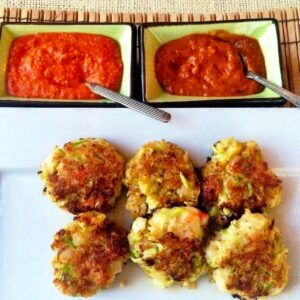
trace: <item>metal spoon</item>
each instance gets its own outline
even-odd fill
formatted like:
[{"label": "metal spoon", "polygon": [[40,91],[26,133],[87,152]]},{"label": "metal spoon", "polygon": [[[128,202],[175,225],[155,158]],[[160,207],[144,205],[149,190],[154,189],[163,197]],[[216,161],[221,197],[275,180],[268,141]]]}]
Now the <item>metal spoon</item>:
[{"label": "metal spoon", "polygon": [[97,94],[134,110],[165,123],[169,122],[171,118],[170,114],[164,111],[154,107],[148,105],[128,97],[122,95],[106,88],[100,85],[92,83],[85,83],[90,89],[93,92]]},{"label": "metal spoon", "polygon": [[248,71],[247,65],[245,61],[245,58],[240,53],[241,60],[243,64],[245,72],[246,77],[255,81],[259,83],[273,91],[287,100],[293,104],[297,107],[300,107],[300,96],[297,95],[275,84],[263,77],[249,70]]}]

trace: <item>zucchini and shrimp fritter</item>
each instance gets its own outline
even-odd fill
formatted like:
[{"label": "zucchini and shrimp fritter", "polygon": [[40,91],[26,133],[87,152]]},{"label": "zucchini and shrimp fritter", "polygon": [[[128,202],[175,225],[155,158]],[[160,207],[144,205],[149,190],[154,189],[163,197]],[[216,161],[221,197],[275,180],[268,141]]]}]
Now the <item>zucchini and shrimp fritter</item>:
[{"label": "zucchini and shrimp fritter", "polygon": [[45,187],[44,191],[58,206],[74,214],[92,210],[103,211],[107,210],[114,206],[116,199],[121,193],[123,174],[124,176],[124,167],[125,163],[122,157],[110,143],[102,139],[93,139],[81,139],[72,141],[67,143],[61,148],[56,146],[50,155],[43,164],[39,173]]},{"label": "zucchini and shrimp fritter", "polygon": [[153,213],[152,217],[148,219],[140,217],[134,221],[128,238],[130,246],[130,252],[131,260],[136,263],[153,279],[155,284],[161,287],[167,287],[171,285],[175,282],[179,282],[182,286],[189,287],[194,287],[199,277],[207,272],[207,266],[204,256],[204,245],[206,236],[206,225],[208,221],[208,216],[196,208],[192,207],[176,207],[172,208],[164,208],[157,210]]},{"label": "zucchini and shrimp fritter", "polygon": [[[188,153],[176,145],[163,140],[146,143],[127,163],[124,177],[125,161],[110,143],[101,139],[82,139],[71,141],[61,148],[57,146],[41,166],[40,176],[45,186],[44,191],[58,206],[74,214],[78,214],[70,224],[56,233],[51,247],[56,253],[52,263],[54,270],[54,283],[63,294],[74,296],[91,296],[112,284],[116,275],[121,272],[122,266],[129,258],[143,269],[159,287],[170,287],[174,282],[189,288],[196,286],[198,279],[209,271],[211,277],[220,289],[242,299],[249,300],[280,293],[285,286],[288,278],[287,249],[283,244],[280,231],[265,214],[280,203],[282,199],[282,188],[280,180],[269,169],[257,144],[253,141],[241,143],[233,138],[227,138],[213,145],[213,155],[201,169],[201,207],[206,210],[207,214],[196,208],[200,191],[200,183]],[[126,207],[135,219],[128,237],[126,230],[108,219],[102,212],[112,208],[121,192],[122,181],[128,189]],[[213,230],[224,226],[228,228],[217,231]],[[209,214],[213,222],[208,226]]]},{"label": "zucchini and shrimp fritter", "polygon": [[227,223],[231,219],[239,217],[244,213],[245,209],[249,209],[253,212],[268,212],[282,201],[282,190],[281,181],[273,174],[264,160],[261,152],[256,142],[250,141],[242,143],[233,138],[229,138],[217,142],[212,148],[213,152],[212,156],[202,168],[201,205],[208,211],[210,216],[220,225]]},{"label": "zucchini and shrimp fritter", "polygon": [[56,255],[52,263],[54,270],[54,283],[63,294],[74,296],[92,296],[98,291],[107,287],[114,281],[116,274],[120,273],[123,265],[127,260],[129,256],[129,248],[126,230],[108,219],[104,214],[96,212],[87,212],[75,216],[74,221],[69,224],[63,229],[57,232],[54,237],[54,240],[51,246],[54,251],[56,251]]},{"label": "zucchini and shrimp fritter", "polygon": [[232,221],[229,227],[218,232],[209,242],[205,250],[207,262],[211,268],[211,276],[220,290],[227,292],[242,299],[258,299],[265,296],[274,295],[280,293],[287,283],[288,278],[287,249],[283,243],[280,231],[266,215],[257,213],[252,213],[247,209],[245,213],[239,220]]},{"label": "zucchini and shrimp fritter", "polygon": [[176,145],[162,140],[147,143],[130,159],[126,166],[125,177],[124,183],[128,189],[128,198],[126,207],[131,213],[134,218],[150,214],[157,208],[179,206],[185,205],[188,206],[197,206],[198,202],[198,198],[200,191],[200,186],[188,153]]}]

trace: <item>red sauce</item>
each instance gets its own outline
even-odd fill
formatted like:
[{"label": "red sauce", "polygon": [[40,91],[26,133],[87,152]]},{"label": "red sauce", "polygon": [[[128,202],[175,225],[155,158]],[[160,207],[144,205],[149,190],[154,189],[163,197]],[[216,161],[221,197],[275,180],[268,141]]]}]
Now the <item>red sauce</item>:
[{"label": "red sauce", "polygon": [[9,95],[20,97],[60,99],[99,99],[99,97],[90,91],[84,83],[89,82],[97,83],[115,91],[119,90],[122,78],[123,69],[120,48],[117,42],[107,36],[79,33],[40,33],[42,34],[31,35],[20,37],[14,40],[10,52],[7,73],[7,90]]},{"label": "red sauce", "polygon": [[260,84],[246,78],[239,53],[245,57],[247,68],[263,76],[266,76],[266,70],[263,55],[258,42],[254,39],[244,36],[231,34],[225,31],[220,30],[204,34],[193,34],[169,42],[163,45],[158,49],[155,59],[156,76],[161,86],[168,92],[175,95],[196,96],[237,96],[255,94],[260,92],[263,88]]}]

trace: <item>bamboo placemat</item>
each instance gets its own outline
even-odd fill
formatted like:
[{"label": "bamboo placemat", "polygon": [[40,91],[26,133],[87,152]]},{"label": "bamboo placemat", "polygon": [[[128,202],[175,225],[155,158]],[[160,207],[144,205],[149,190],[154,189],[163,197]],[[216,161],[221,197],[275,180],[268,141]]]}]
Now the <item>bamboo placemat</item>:
[{"label": "bamboo placemat", "polygon": [[4,7],[28,9],[51,10],[83,11],[113,13],[115,12],[132,13],[140,12],[147,13],[201,13],[246,12],[250,11],[282,9],[291,8],[300,6],[299,0],[0,0],[0,6]]},{"label": "bamboo placemat", "polygon": [[266,18],[274,18],[278,20],[280,33],[284,84],[286,88],[299,95],[300,95],[300,9],[294,8],[278,10],[238,13],[199,14],[194,14],[180,13],[176,14],[154,13],[112,13],[90,12],[64,11],[33,10],[19,9],[0,8],[0,22],[50,22],[48,23],[62,22],[68,23],[111,22],[115,23],[122,22],[130,22],[138,24],[144,22],[166,22],[205,21],[228,20]]}]

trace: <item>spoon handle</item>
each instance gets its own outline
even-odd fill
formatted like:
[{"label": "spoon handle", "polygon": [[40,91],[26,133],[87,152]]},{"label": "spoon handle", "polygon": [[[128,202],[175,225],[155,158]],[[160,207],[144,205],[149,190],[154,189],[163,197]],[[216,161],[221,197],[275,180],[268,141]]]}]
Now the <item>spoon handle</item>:
[{"label": "spoon handle", "polygon": [[87,86],[95,93],[120,104],[126,107],[127,107],[144,114],[155,119],[165,123],[169,122],[171,118],[170,114],[164,111],[133,99],[122,95],[106,88],[102,86],[92,83],[86,83]]},{"label": "spoon handle", "polygon": [[248,79],[249,78],[254,80],[268,88],[284,98],[293,104],[297,107],[300,107],[300,96],[297,95],[273,83],[257,74],[253,72],[248,70],[246,75]]}]

